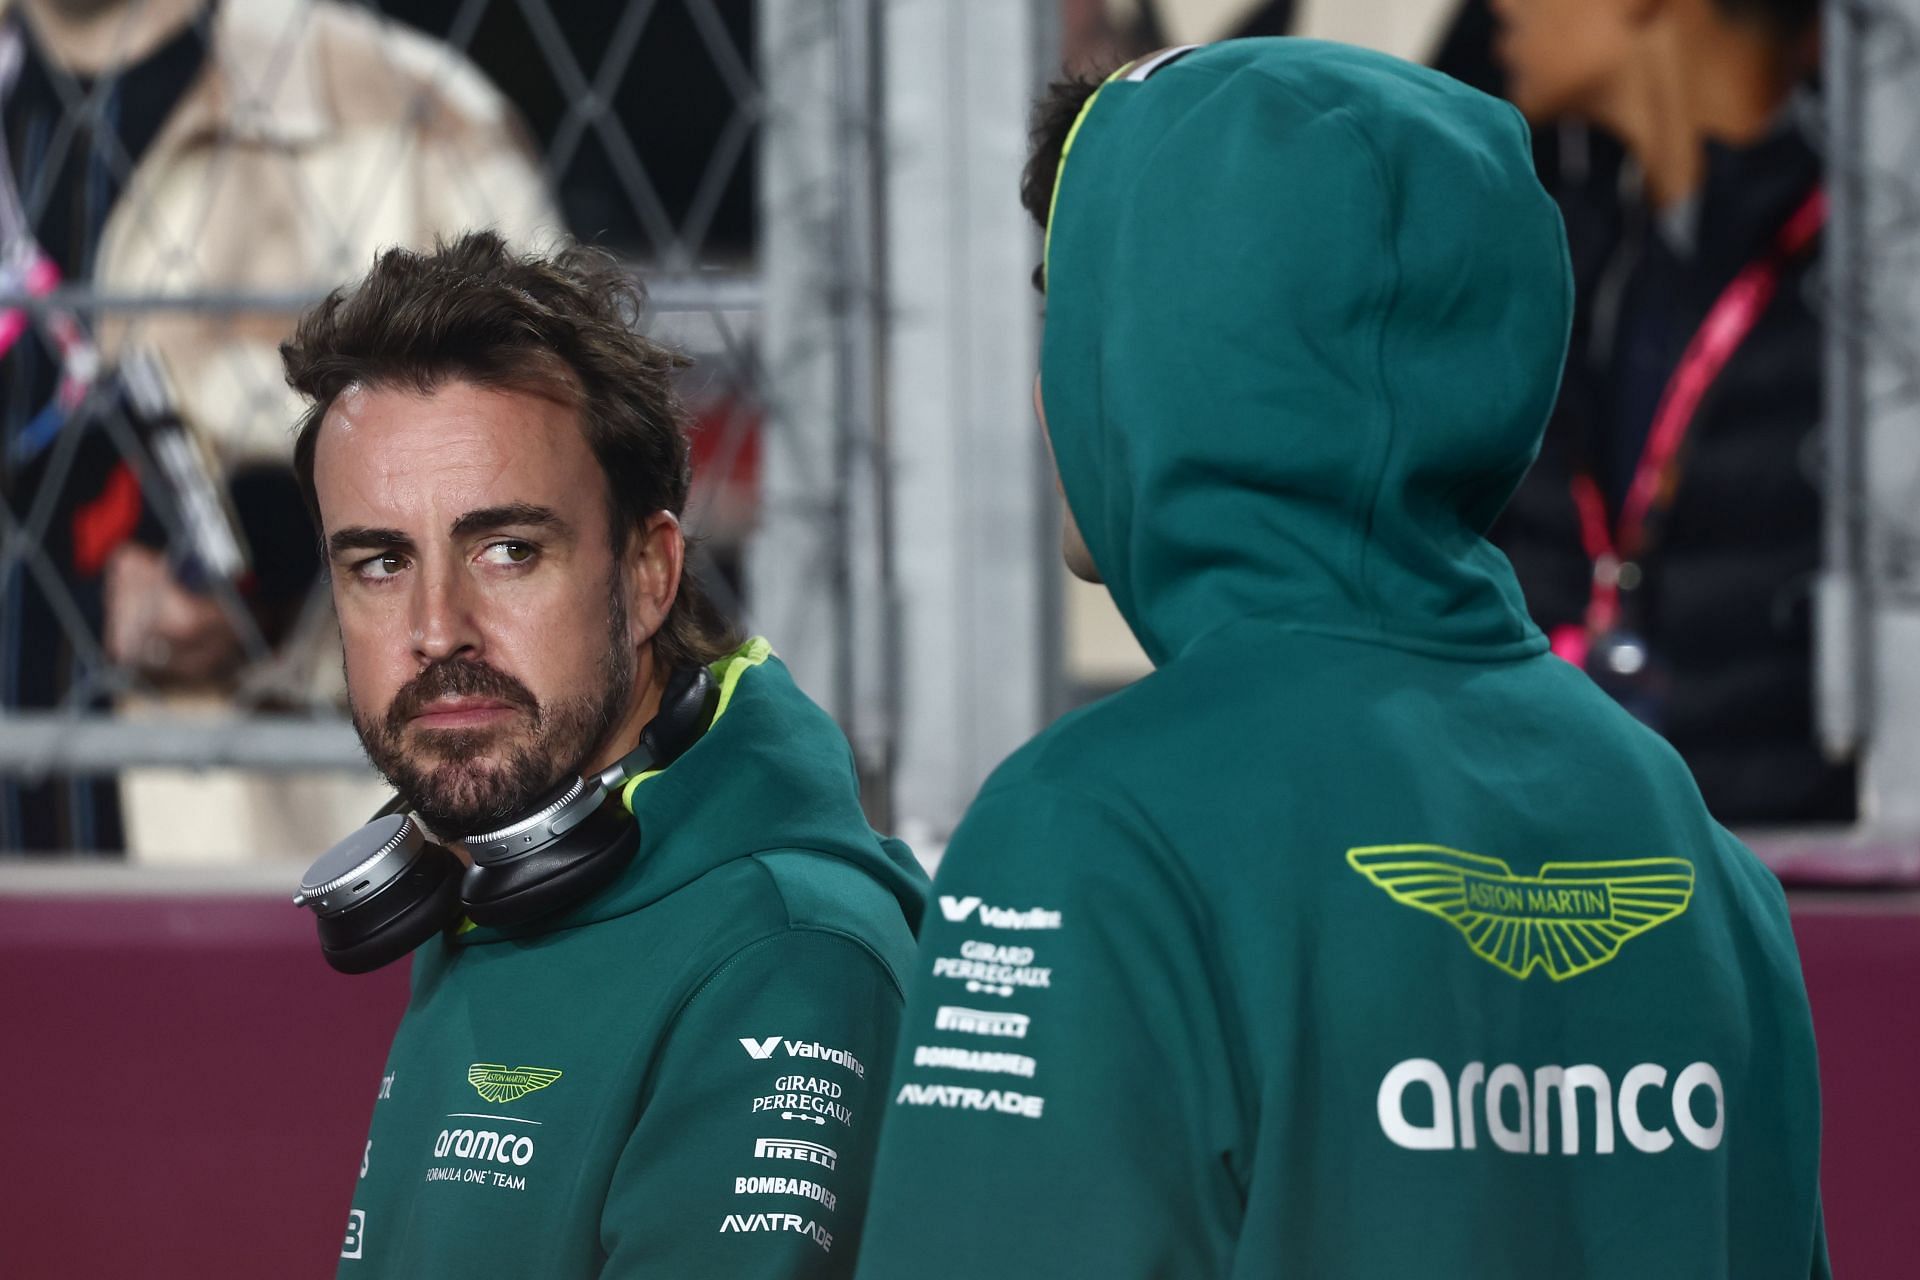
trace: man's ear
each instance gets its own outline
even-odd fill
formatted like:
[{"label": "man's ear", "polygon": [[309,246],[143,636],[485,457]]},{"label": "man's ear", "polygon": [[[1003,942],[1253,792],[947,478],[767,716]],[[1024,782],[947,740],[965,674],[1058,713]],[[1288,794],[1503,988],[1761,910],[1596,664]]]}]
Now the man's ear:
[{"label": "man's ear", "polygon": [[684,564],[685,542],[678,518],[670,512],[660,510],[649,517],[628,540],[622,566],[629,598],[628,622],[630,643],[637,649],[660,629],[676,597]]}]

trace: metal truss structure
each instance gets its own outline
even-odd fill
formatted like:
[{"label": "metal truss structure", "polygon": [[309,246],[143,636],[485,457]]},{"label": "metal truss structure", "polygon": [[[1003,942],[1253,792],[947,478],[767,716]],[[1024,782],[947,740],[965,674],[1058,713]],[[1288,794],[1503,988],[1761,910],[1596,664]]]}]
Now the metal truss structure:
[{"label": "metal truss structure", "polygon": [[1829,186],[1834,211],[1826,244],[1827,392],[1827,565],[1820,596],[1818,649],[1821,728],[1829,750],[1862,760],[1862,835],[1907,845],[1920,829],[1920,129],[1912,107],[1920,93],[1920,4],[1913,0],[1835,0],[1826,6],[1825,82]]}]

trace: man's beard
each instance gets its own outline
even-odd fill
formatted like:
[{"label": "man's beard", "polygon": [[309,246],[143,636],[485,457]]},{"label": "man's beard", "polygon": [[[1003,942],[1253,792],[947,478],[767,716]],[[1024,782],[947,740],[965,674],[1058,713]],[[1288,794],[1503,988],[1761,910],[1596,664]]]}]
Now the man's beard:
[{"label": "man's beard", "polygon": [[[349,707],[365,752],[412,810],[442,839],[455,839],[496,829],[523,815],[564,777],[576,776],[617,725],[629,702],[635,674],[635,658],[628,644],[626,607],[616,582],[611,594],[609,636],[600,671],[598,691],[544,706],[520,681],[481,662],[445,658],[422,671],[396,693],[383,717],[364,716],[358,707]],[[511,704],[532,721],[524,727],[513,721],[500,728],[414,730],[408,743],[409,720],[431,701],[450,695],[485,697]],[[508,734],[520,737],[493,760],[478,758]]]}]

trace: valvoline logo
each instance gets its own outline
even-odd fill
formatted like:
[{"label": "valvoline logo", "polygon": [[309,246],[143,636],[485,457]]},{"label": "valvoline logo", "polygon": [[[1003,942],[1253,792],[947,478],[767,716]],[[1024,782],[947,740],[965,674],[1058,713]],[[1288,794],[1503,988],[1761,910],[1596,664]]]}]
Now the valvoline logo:
[{"label": "valvoline logo", "polygon": [[858,1078],[865,1079],[865,1065],[853,1054],[845,1049],[831,1048],[814,1041],[797,1041],[774,1036],[762,1039],[740,1038],[739,1043],[754,1060],[767,1060],[784,1045],[787,1056],[826,1061],[847,1068]]}]

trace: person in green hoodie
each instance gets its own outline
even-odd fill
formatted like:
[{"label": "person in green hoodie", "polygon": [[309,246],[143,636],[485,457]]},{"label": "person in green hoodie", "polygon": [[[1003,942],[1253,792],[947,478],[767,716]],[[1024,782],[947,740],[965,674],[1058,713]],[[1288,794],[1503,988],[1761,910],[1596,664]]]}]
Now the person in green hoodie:
[{"label": "person in green hoodie", "polygon": [[[356,728],[404,807],[474,863],[465,870],[394,815],[358,867],[304,888],[335,966],[361,970],[378,961],[392,902],[440,855],[453,870],[444,930],[431,920],[413,958],[411,997],[380,1079],[339,1263],[341,1277],[846,1277],[851,1271],[925,880],[905,846],[877,837],[861,815],[850,748],[832,721],[798,690],[766,642],[727,639],[682,568],[688,446],[672,383],[679,359],[634,332],[637,294],[614,262],[574,248],[549,259],[513,256],[492,233],[476,233],[428,254],[390,251],[358,287],[337,292],[310,313],[283,352],[291,384],[310,399],[295,457],[323,534]],[[554,854],[533,862],[492,834],[530,812],[552,826]],[[566,795],[612,776],[609,800],[581,818]],[[375,890],[398,846],[427,851]],[[565,840],[556,812],[607,838]],[[638,748],[647,766],[616,777]]]},{"label": "person in green hoodie", "polygon": [[1030,198],[1048,231],[1039,401],[1070,512],[1069,563],[1104,582],[1156,669],[1134,686],[1059,721],[995,772],[956,832],[938,871],[896,1063],[859,1274],[877,1280],[965,1277],[1804,1277],[1826,1271],[1817,1186],[1819,1108],[1812,1029],[1781,886],[1710,814],[1676,754],[1547,648],[1506,562],[1483,536],[1533,458],[1555,395],[1572,304],[1564,235],[1515,110],[1438,74],[1361,50],[1299,40],[1248,40],[1155,55],[1041,119]]}]

